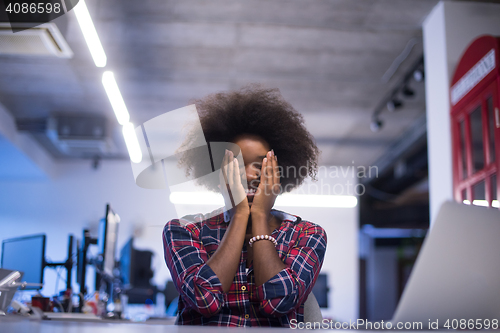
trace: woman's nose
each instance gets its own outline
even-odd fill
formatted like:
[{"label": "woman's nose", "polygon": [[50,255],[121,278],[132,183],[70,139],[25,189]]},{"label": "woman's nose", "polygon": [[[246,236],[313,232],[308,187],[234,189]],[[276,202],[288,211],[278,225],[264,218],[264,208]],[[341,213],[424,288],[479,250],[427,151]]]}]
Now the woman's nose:
[{"label": "woman's nose", "polygon": [[250,184],[252,184],[252,181],[258,181],[259,179],[259,170],[256,170],[250,166],[247,166],[245,169],[247,181]]}]

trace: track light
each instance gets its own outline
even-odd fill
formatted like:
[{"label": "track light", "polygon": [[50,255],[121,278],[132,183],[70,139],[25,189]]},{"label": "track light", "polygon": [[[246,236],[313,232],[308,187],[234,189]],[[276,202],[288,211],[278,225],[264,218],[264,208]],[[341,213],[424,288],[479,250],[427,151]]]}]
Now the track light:
[{"label": "track light", "polygon": [[408,97],[413,97],[415,94],[414,90],[410,88],[406,85],[405,85],[402,90],[401,93],[402,91],[403,96]]},{"label": "track light", "polygon": [[402,78],[384,98],[378,104],[372,114],[371,119],[370,128],[373,132],[377,132],[381,130],[383,126],[383,122],[379,118],[380,114],[387,110],[390,112],[394,112],[403,107],[403,102],[407,99],[416,96],[416,91],[409,86],[413,77],[413,81],[420,82],[424,81],[424,67],[423,56],[421,56],[405,74]]},{"label": "track light", "polygon": [[374,119],[372,119],[372,121],[370,125],[370,130],[371,128],[372,132],[377,132],[382,128],[383,124],[383,123],[380,119],[376,118]]},{"label": "track light", "polygon": [[402,107],[403,103],[399,100],[395,98],[393,98],[387,103],[387,107],[388,111],[393,112]]},{"label": "track light", "polygon": [[424,72],[422,70],[418,69],[413,72],[413,77],[415,81],[419,82],[423,81],[424,77]]}]

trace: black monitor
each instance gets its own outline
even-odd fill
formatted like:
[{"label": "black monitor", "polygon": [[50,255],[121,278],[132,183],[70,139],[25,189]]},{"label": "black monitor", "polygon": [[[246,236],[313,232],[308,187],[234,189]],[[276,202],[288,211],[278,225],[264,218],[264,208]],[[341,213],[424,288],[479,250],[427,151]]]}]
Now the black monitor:
[{"label": "black monitor", "polygon": [[125,244],[120,252],[120,270],[123,283],[125,287],[132,288],[147,288],[151,286],[150,281],[154,274],[151,267],[153,252],[147,250],[143,251],[134,249],[133,244],[133,238],[129,238],[131,239]]},{"label": "black monitor", "polygon": [[120,217],[112,210],[109,204],[106,204],[106,210],[105,217],[100,221],[98,239],[98,247],[99,255],[102,256],[103,263],[102,264],[102,269],[105,274],[109,276],[113,276],[113,271],[115,267],[116,249],[117,240],[118,234],[118,226],[120,221]]},{"label": "black monitor", "polygon": [[[45,265],[45,260],[46,234],[38,234],[40,235],[35,235],[9,239],[2,241],[1,268],[20,271],[24,273],[23,278],[24,282],[35,284],[43,284],[43,273]],[[24,289],[41,289],[43,286],[28,286]]]},{"label": "black monitor", "polygon": [[328,285],[328,275],[326,274],[321,273],[320,275],[319,273],[315,284],[313,287],[312,291],[317,300],[318,303],[321,308],[327,308],[328,306],[328,294],[329,290]]},{"label": "black monitor", "polygon": [[150,281],[153,276],[153,272],[151,269],[151,265],[153,253],[150,251],[142,251],[134,249],[133,244],[133,238],[129,238],[131,239],[125,244],[120,252],[120,269],[122,281],[128,297],[128,304],[156,304],[156,298],[157,288],[150,283]]},{"label": "black monitor", "polygon": [[176,288],[173,281],[172,280],[168,280],[165,287],[164,291],[165,297],[165,305],[168,309],[168,305],[169,307],[171,303],[179,297],[179,293]]}]

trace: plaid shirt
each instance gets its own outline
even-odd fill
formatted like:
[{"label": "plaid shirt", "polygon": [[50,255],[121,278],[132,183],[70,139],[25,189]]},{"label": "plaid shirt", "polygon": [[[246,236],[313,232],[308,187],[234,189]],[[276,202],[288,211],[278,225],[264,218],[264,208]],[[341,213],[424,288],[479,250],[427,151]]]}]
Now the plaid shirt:
[{"label": "plaid shirt", "polygon": [[164,228],[163,239],[165,259],[175,285],[180,294],[179,305],[178,324],[183,325],[255,326],[280,326],[289,327],[292,319],[302,322],[304,318],[304,303],[313,286],[320,271],[326,249],[326,233],[320,226],[280,211],[272,210],[272,214],[282,221],[281,226],[271,234],[279,242],[276,251],[287,267],[260,286],[256,286],[252,265],[246,270],[247,244],[243,246],[238,269],[229,291],[224,293],[218,277],[206,263],[210,257],[217,249],[230,221],[229,213],[221,211],[210,219],[204,219],[202,214],[187,216],[169,221]]}]

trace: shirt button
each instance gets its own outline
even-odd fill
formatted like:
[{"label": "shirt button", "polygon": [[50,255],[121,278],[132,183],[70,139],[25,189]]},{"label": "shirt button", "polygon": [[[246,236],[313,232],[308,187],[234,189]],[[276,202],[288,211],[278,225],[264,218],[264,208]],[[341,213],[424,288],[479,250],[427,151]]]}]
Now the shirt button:
[{"label": "shirt button", "polygon": [[242,286],[241,289],[242,291],[246,291],[246,286]]},{"label": "shirt button", "polygon": [[247,313],[245,316],[245,319],[249,319],[249,315]]}]

